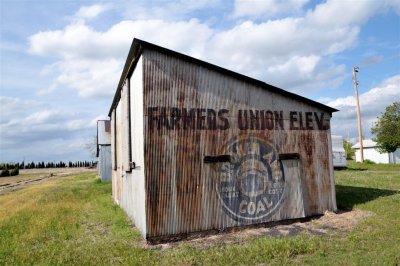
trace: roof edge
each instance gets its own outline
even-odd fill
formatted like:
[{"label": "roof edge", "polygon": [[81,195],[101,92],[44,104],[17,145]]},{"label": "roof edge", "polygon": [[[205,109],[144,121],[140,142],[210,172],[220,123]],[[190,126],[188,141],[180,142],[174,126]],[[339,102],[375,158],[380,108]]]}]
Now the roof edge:
[{"label": "roof edge", "polygon": [[184,54],[160,46],[135,38],[134,38],[127,57],[116,91],[108,116],[111,117],[111,114],[119,99],[122,86],[126,78],[135,67],[143,49],[150,49],[175,56],[185,61],[191,62],[224,74],[229,75],[263,88],[270,91],[275,92],[284,96],[291,97],[303,102],[317,107],[332,114],[334,112],[340,111],[339,110],[302,96],[269,84],[267,83],[233,71]]},{"label": "roof edge", "polygon": [[117,104],[118,101],[120,97],[121,90],[125,80],[130,72],[133,71],[140,56],[142,51],[142,47],[141,45],[143,41],[142,41],[138,39],[134,38],[131,45],[121,76],[118,84],[108,115],[110,118],[111,116],[112,111]]}]

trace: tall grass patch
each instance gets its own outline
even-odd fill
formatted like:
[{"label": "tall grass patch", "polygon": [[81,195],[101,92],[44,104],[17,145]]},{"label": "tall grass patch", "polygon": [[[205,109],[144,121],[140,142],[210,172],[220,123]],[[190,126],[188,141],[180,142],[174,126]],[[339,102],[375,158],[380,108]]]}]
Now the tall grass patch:
[{"label": "tall grass patch", "polygon": [[[140,250],[137,246],[140,236],[138,232],[132,228],[131,223],[120,209],[110,200],[111,188],[110,184],[99,183],[93,174],[68,177],[63,179],[50,181],[46,183],[29,187],[0,197],[0,265],[31,264],[44,264],[48,265],[65,264],[85,265],[123,263],[134,255],[143,253],[150,254],[151,252]],[[140,259],[146,262],[146,255]]]}]

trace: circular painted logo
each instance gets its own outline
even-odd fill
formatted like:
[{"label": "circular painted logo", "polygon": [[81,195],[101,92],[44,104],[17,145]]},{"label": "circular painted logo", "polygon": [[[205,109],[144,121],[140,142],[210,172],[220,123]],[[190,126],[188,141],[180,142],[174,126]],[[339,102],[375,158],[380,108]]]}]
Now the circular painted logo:
[{"label": "circular painted logo", "polygon": [[285,180],[281,163],[278,159],[275,149],[269,144],[258,138],[252,136],[244,138],[236,138],[229,143],[225,153],[231,155],[231,162],[222,164],[219,170],[221,176],[217,185],[217,191],[225,212],[235,220],[241,223],[247,223],[262,222],[262,220],[271,215],[277,210],[282,200],[285,186]]}]

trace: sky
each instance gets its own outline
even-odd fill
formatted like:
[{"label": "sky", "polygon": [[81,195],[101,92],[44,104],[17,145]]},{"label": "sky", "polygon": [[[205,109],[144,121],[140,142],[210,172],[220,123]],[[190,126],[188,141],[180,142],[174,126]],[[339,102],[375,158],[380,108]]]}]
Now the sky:
[{"label": "sky", "polygon": [[365,138],[372,138],[370,128],[389,104],[400,100],[400,1],[380,0],[337,0],[319,1],[297,0],[180,0],[176,1],[156,0],[79,1],[75,0],[54,1],[46,0],[0,0],[0,162],[90,160],[90,152],[83,147],[96,137],[96,120],[106,118],[133,38],[138,38],[197,58],[263,81],[267,83],[323,103],[341,111],[334,113],[331,123],[332,134],[339,135],[354,142],[358,139],[356,108],[352,75],[352,67],[359,66],[358,75],[363,134]]}]

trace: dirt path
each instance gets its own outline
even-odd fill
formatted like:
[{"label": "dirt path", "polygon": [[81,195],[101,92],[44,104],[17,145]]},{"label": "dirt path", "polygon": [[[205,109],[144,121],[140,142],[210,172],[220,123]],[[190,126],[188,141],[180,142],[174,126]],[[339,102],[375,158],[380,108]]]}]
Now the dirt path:
[{"label": "dirt path", "polygon": [[0,177],[0,195],[34,184],[51,180],[71,175],[85,173],[91,173],[96,172],[96,169],[92,169],[82,167],[78,168],[61,168],[39,169],[28,169],[20,170],[20,175],[16,176],[8,177]]},{"label": "dirt path", "polygon": [[341,210],[337,212],[339,213],[327,212],[322,216],[309,218],[302,221],[283,221],[275,223],[267,224],[263,227],[243,229],[239,228],[230,232],[222,233],[201,237],[193,235],[192,239],[183,240],[183,241],[154,245],[149,245],[143,241],[143,246],[152,249],[168,249],[182,244],[198,248],[206,248],[221,245],[226,245],[240,243],[244,243],[247,238],[256,236],[257,237],[269,236],[270,237],[286,237],[295,236],[302,233],[321,236],[336,232],[342,232],[351,230],[364,218],[375,215],[373,212],[364,211],[357,209],[343,211]]}]

